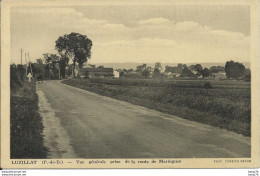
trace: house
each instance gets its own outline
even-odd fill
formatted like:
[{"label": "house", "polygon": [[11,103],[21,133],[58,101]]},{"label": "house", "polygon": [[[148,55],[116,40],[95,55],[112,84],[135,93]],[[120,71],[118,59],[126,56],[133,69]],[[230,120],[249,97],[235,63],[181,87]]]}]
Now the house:
[{"label": "house", "polygon": [[173,73],[170,72],[164,72],[162,73],[163,77],[168,78],[172,78],[171,74]]},{"label": "house", "polygon": [[93,78],[97,77],[101,78],[108,77],[114,77],[114,73],[115,73],[113,68],[82,68],[81,67],[80,72],[81,77]]},{"label": "house", "polygon": [[175,78],[182,76],[178,73],[165,72],[163,73],[164,77],[168,78],[172,78],[170,79]]},{"label": "house", "polygon": [[173,78],[177,78],[181,76],[181,74],[177,73],[171,73],[171,75]]},{"label": "house", "polygon": [[224,72],[216,72],[218,73],[213,73],[211,74],[211,78],[216,79],[214,80],[219,80],[226,79],[226,73]]},{"label": "house", "polygon": [[113,69],[113,72],[114,78],[119,78],[120,76],[120,71],[115,69]]}]

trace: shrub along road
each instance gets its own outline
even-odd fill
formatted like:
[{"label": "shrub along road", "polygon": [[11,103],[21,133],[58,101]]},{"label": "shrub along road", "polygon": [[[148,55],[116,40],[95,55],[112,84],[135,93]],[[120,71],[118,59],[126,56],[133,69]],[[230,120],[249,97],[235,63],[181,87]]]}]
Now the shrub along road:
[{"label": "shrub along road", "polygon": [[[60,83],[60,81],[46,81],[42,84],[38,84],[37,90],[41,92],[40,98],[44,97],[50,106],[49,109],[55,117],[59,119],[59,123],[52,125],[65,130],[56,131],[55,137],[45,137],[51,140],[47,143],[59,145],[59,141],[69,141],[66,143],[73,151],[73,157],[78,158],[143,158],[147,157],[160,158],[175,157],[173,158],[210,157],[250,157],[250,138],[229,131],[183,119],[176,116],[163,113],[125,102],[96,94],[91,92]],[[53,118],[47,110],[40,113],[45,118]],[[66,130],[66,136],[62,131]],[[66,156],[59,155],[65,159]]]},{"label": "shrub along road", "polygon": [[42,130],[43,132],[42,118],[38,112],[38,97],[35,91],[35,83],[21,82],[21,87],[17,86],[15,90],[11,91],[11,116],[10,120],[11,124],[11,159],[18,158],[46,158],[47,150],[43,145],[43,141]]}]

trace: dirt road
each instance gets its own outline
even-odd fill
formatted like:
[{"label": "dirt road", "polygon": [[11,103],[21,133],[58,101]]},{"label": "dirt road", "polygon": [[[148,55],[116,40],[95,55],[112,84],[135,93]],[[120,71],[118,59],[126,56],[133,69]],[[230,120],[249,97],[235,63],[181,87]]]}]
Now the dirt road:
[{"label": "dirt road", "polygon": [[45,141],[45,145],[50,149],[48,158],[177,158],[234,157],[250,157],[250,138],[238,134],[214,127],[186,120],[175,116],[162,113],[121,101],[102,96],[83,90],[63,84],[58,81],[46,81],[42,84],[37,84],[37,92],[39,96],[39,100],[40,112],[43,118]]}]

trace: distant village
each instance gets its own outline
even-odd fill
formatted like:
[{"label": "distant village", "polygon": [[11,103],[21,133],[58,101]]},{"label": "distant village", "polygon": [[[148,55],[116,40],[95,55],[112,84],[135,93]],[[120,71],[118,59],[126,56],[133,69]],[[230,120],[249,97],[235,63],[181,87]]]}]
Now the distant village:
[{"label": "distant village", "polygon": [[[74,71],[72,64],[67,64],[62,67],[62,64],[47,63],[38,58],[36,63],[30,63],[23,65],[20,69],[24,70],[24,74],[32,73],[33,78],[35,78],[39,75],[42,75],[44,79],[60,79],[77,77],[80,78],[124,78],[147,79],[158,79],[162,78],[169,79],[210,79],[219,80],[232,79],[250,81],[251,77],[250,69],[245,67],[242,63],[231,61],[226,62],[226,66],[212,66],[208,68],[207,67],[203,68],[200,64],[195,64],[187,66],[187,64],[182,64],[180,63],[175,66],[168,66],[162,67],[162,63],[156,62],[153,67],[146,64],[141,64],[136,67],[136,69],[126,69],[118,68],[104,67],[103,65],[85,64],[80,68],[80,67],[76,65]],[[11,67],[19,69],[20,65],[11,64]]]},{"label": "distant village", "polygon": [[36,78],[39,74],[45,79],[84,78],[123,78],[146,79],[206,79],[221,80],[230,79],[250,81],[251,77],[250,69],[245,67],[242,63],[231,61],[226,62],[225,66],[212,66],[208,68],[206,67],[203,68],[201,64],[195,64],[189,65],[180,63],[175,66],[167,66],[163,67],[161,63],[158,62],[153,65],[155,66],[148,66],[148,64],[142,64],[138,65],[135,69],[114,68],[110,67],[104,67],[103,65],[85,64],[80,68],[77,64],[74,70],[72,64],[64,64],[56,62],[51,62],[41,59],[37,59],[36,63],[30,63],[23,65],[17,65],[13,64],[10,66],[14,68],[23,69],[24,75],[28,75],[28,73],[31,73],[33,78]]},{"label": "distant village", "polygon": [[[106,68],[103,66],[97,66],[93,64],[87,64],[81,68],[76,67],[75,72],[75,77],[86,78],[148,78],[146,79],[153,78],[162,78],[175,79],[182,78],[205,79],[209,79],[222,80],[227,79],[226,71],[224,66],[213,66],[209,68],[204,68],[199,64],[192,65],[188,66],[185,64],[179,64],[176,66],[166,66],[163,68],[161,63],[157,62],[154,66],[155,67],[147,66],[147,64],[142,64],[136,67],[136,69]],[[240,79],[250,76],[250,69],[246,68],[242,66],[241,73],[237,78]],[[66,73],[66,77],[72,77],[72,75],[69,75],[69,71],[67,67]]]}]

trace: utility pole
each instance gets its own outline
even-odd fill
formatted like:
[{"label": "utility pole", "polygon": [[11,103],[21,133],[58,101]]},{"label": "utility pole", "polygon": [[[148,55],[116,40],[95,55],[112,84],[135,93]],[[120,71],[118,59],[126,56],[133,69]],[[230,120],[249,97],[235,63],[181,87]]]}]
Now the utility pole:
[{"label": "utility pole", "polygon": [[59,61],[58,65],[59,67],[59,79],[61,79],[60,69],[61,59],[59,56]]},{"label": "utility pole", "polygon": [[24,74],[23,76],[24,73],[23,72],[22,59],[23,49],[20,49],[21,55],[21,59],[20,72],[20,77],[22,81],[23,79]]},{"label": "utility pole", "polygon": [[27,62],[26,53],[25,51],[25,56],[26,68],[26,77],[27,75],[28,67]]},{"label": "utility pole", "polygon": [[21,67],[22,65],[22,57],[23,49],[21,49]]},{"label": "utility pole", "polygon": [[47,58],[49,69],[49,80],[50,78],[50,66],[49,53],[47,53]]},{"label": "utility pole", "polygon": [[50,78],[50,62],[48,63],[49,65],[49,80]]},{"label": "utility pole", "polygon": [[60,69],[60,65],[59,68],[59,79],[61,79]]}]

